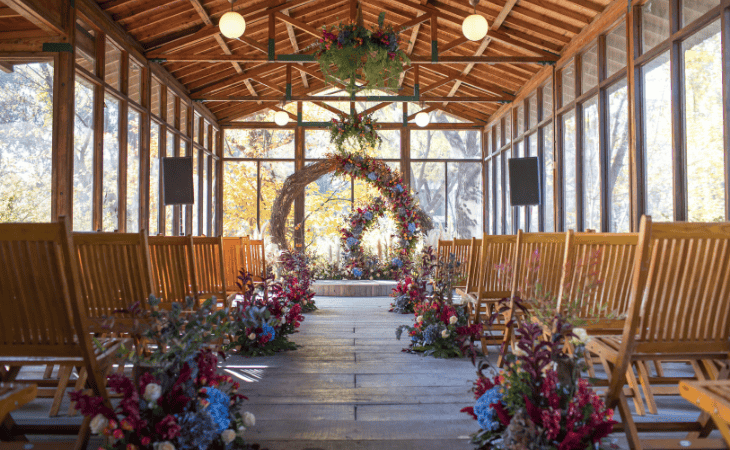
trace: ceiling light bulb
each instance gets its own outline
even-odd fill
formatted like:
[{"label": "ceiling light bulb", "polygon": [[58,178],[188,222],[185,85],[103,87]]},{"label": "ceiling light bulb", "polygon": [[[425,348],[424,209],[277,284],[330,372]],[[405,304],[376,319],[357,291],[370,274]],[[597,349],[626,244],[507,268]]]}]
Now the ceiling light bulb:
[{"label": "ceiling light bulb", "polygon": [[427,126],[430,122],[430,118],[428,113],[424,112],[420,112],[416,114],[415,119],[416,124],[420,127],[424,127]]},{"label": "ceiling light bulb", "polygon": [[279,126],[284,126],[288,124],[289,120],[289,116],[287,112],[285,111],[277,111],[274,116],[274,122]]},{"label": "ceiling light bulb", "polygon": [[226,13],[220,18],[219,27],[222,34],[229,39],[236,39],[241,37],[244,33],[246,28],[246,24],[245,19],[237,12],[231,11]]},{"label": "ceiling light bulb", "polygon": [[465,18],[462,27],[463,34],[468,39],[472,41],[477,41],[483,39],[486,35],[489,29],[487,21],[484,17],[478,14],[472,14]]}]

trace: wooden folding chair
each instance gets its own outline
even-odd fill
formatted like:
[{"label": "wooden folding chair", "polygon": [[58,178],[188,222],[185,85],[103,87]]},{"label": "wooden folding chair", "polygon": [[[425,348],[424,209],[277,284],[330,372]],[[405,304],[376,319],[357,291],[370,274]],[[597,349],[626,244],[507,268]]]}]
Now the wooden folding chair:
[{"label": "wooden folding chair", "polygon": [[[111,407],[105,381],[106,366],[121,343],[117,340],[104,340],[101,347],[92,344],[90,324],[86,313],[87,309],[82,300],[78,268],[67,223],[63,216],[58,223],[26,224],[0,224],[0,313],[0,366],[8,366],[1,381],[13,381],[21,366],[59,365],[70,374],[72,367],[82,367],[86,377],[78,388],[89,387],[93,395],[100,396]],[[90,418],[85,418],[75,445],[76,449],[85,449],[88,441]],[[53,435],[55,426],[45,428],[33,427],[33,432]],[[7,430],[0,430],[0,435],[22,434],[23,429]],[[54,394],[62,396],[66,386],[61,382]],[[5,418],[6,428],[15,426],[11,418]],[[63,444],[49,447],[63,448]]]},{"label": "wooden folding chair", "polygon": [[219,307],[224,307],[227,296],[222,241],[222,237],[192,237],[197,289],[197,297],[200,303],[214,296],[216,297]]},{"label": "wooden folding chair", "polygon": [[244,254],[244,250],[248,245],[249,237],[222,237],[222,248],[224,261],[225,277],[227,283],[226,290],[227,295],[239,293],[239,289],[236,283],[241,269],[246,269],[246,263]]},{"label": "wooden folding chair", "polygon": [[723,380],[719,381],[682,381],[678,384],[681,396],[691,403],[695,405],[711,417],[721,434],[728,448],[730,448],[730,380]]},{"label": "wooden folding chair", "polygon": [[483,329],[480,340],[484,354],[488,353],[487,346],[501,344],[503,337],[504,325],[499,323],[489,326],[488,322],[494,310],[495,305],[503,298],[509,297],[511,291],[509,282],[496,266],[506,263],[513,263],[517,239],[516,235],[489,235],[485,233],[481,241],[477,271],[478,275],[473,289],[470,281],[465,294],[468,301],[469,323],[482,323]]},{"label": "wooden folding chair", "polygon": [[457,295],[461,296],[464,301],[468,303],[468,299],[466,295],[469,292],[474,292],[477,288],[479,279],[480,265],[481,260],[480,256],[481,252],[482,239],[475,238],[471,238],[470,245],[466,267],[466,276],[464,286],[457,286],[456,291]]},{"label": "wooden folding chair", "polygon": [[453,253],[453,240],[443,240],[439,239],[437,246],[436,255],[436,259],[439,265],[436,269],[436,273],[434,273],[434,276],[440,276],[440,266],[448,262],[450,254]]},{"label": "wooden folding chair", "polygon": [[161,301],[160,306],[167,309],[174,303],[180,303],[185,304],[186,297],[191,297],[195,300],[194,308],[198,308],[196,277],[192,243],[191,236],[149,236],[148,241],[153,285],[155,294]]},{"label": "wooden folding chair", "polygon": [[[592,338],[587,345],[588,350],[599,357],[608,375],[609,387],[606,393],[606,403],[609,408],[618,407],[631,449],[652,448],[686,448],[675,439],[643,441],[639,437],[639,431],[687,431],[695,433],[687,437],[706,437],[712,425],[706,413],[696,422],[634,422],[624,392],[627,371],[637,361],[670,360],[686,360],[691,362],[698,380],[706,380],[712,375],[703,369],[703,362],[711,360],[727,360],[730,355],[730,240],[730,223],[652,223],[651,218],[644,215],[641,221],[627,319],[621,336],[604,336]],[[728,379],[728,371],[726,364],[718,374],[719,379]],[[722,442],[714,442],[722,448]]]},{"label": "wooden folding chair", "polygon": [[[463,289],[465,287],[468,275],[469,265],[469,257],[472,243],[471,239],[454,239],[450,254],[453,254],[455,263],[459,263],[455,270],[456,282],[455,287]],[[446,262],[450,262],[450,255],[447,255]]]},{"label": "wooden folding chair", "polygon": [[247,243],[243,245],[246,265],[246,270],[250,273],[254,283],[261,282],[265,279],[267,273],[265,257],[264,241],[249,239]]},{"label": "wooden folding chair", "polygon": [[[515,297],[519,297],[524,300],[540,297],[554,297],[558,295],[563,269],[566,243],[572,231],[565,233],[525,233],[518,229],[516,241],[516,247],[512,268],[512,275],[509,310],[503,315],[505,323],[519,321],[521,315],[515,305]],[[513,345],[514,322],[512,326],[506,326],[502,345]],[[502,355],[500,354],[497,365],[502,366]]]}]

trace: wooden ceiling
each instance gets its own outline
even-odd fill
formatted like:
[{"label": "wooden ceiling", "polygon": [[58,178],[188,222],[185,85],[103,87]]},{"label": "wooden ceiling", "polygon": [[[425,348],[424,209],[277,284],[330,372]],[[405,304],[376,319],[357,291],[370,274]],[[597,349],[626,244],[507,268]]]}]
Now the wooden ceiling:
[{"label": "wooden ceiling", "polygon": [[[276,55],[307,54],[323,26],[330,26],[355,17],[357,0],[237,0],[231,5],[228,0],[96,0],[100,8],[140,43],[149,59],[157,60],[187,88],[192,99],[207,100],[206,105],[223,125],[269,108],[276,108],[285,94],[289,76],[294,97],[316,94],[326,88],[317,63],[312,61],[299,63],[269,61],[268,42],[270,33],[274,34]],[[380,11],[386,11],[386,23],[409,27],[401,33],[402,47],[413,59],[423,63],[408,70],[397,95],[412,95],[414,85],[418,80],[421,96],[438,99],[425,105],[477,123],[486,123],[503,102],[511,100],[516,92],[541,69],[542,65],[533,61],[555,61],[569,42],[609,5],[612,0],[479,0],[476,10],[488,20],[490,31],[482,42],[468,42],[461,33],[461,23],[473,10],[467,0],[360,0],[365,26],[376,25]],[[247,23],[246,32],[240,40],[226,39],[218,31],[218,19],[232,8],[243,15]],[[431,40],[437,38],[439,62],[433,64]],[[471,97],[494,101],[467,101]],[[0,21],[7,8],[0,7]],[[274,18],[270,31],[270,16]],[[250,97],[262,97],[257,102]]]}]

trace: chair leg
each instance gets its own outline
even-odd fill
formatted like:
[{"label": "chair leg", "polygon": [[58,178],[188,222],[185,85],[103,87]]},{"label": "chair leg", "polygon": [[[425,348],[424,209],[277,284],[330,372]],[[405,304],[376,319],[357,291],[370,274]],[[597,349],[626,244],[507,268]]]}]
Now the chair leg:
[{"label": "chair leg", "polygon": [[649,373],[647,363],[646,361],[637,361],[635,364],[637,371],[639,375],[639,380],[644,393],[644,396],[646,400],[648,410],[650,414],[658,414],[657,408],[654,396],[652,391],[651,386],[649,379]]},{"label": "chair leg", "polygon": [[71,374],[73,370],[73,366],[67,365],[60,365],[58,376],[59,378],[52,405],[49,413],[49,417],[56,417],[58,415],[64,395],[70,379]]},{"label": "chair leg", "polygon": [[618,409],[621,416],[623,426],[627,439],[630,450],[642,450],[642,446],[640,438],[630,410],[628,404],[626,397],[621,390],[619,397]]},{"label": "chair leg", "polygon": [[83,421],[77,439],[75,443],[74,450],[86,450],[89,441],[90,435],[90,424],[93,417],[85,416]]},{"label": "chair leg", "polygon": [[633,367],[629,366],[626,373],[626,377],[627,383],[633,394],[632,398],[638,415],[643,416],[646,414],[643,401],[641,395],[639,388],[639,384],[633,370]]},{"label": "chair leg", "polygon": [[[77,369],[79,375],[74,387],[75,390],[79,390],[83,389],[86,384],[87,379],[88,375],[86,368],[82,367]],[[75,402],[72,401],[69,407],[68,415],[72,417],[76,415],[78,412],[75,407]]]},{"label": "chair leg", "polygon": [[664,373],[662,364],[660,360],[654,360],[653,362],[657,377],[664,377]]},{"label": "chair leg", "polygon": [[43,376],[44,379],[50,379],[52,376],[54,365],[49,365],[51,364],[47,365]]}]

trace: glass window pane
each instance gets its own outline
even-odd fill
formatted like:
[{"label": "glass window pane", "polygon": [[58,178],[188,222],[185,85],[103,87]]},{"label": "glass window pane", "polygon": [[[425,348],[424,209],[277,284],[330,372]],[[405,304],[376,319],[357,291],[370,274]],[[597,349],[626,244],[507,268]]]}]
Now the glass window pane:
[{"label": "glass window pane", "polygon": [[685,72],[685,120],[687,159],[688,207],[689,221],[725,221],[725,194],[724,169],[722,85],[719,81],[722,77],[722,54],[720,21],[717,20],[682,43]]},{"label": "glass window pane", "polygon": [[[165,216],[165,236],[174,236],[173,217],[173,210],[174,206],[164,206]],[[174,136],[172,132],[165,126],[166,134],[166,143],[165,156],[178,156],[175,152],[174,141]],[[164,198],[164,185],[163,187],[163,200]]]},{"label": "glass window pane", "polygon": [[[257,162],[225,162],[224,183],[225,183],[224,196],[223,231],[225,236],[245,236],[253,234],[252,230],[257,230],[257,203],[253,200],[258,198]],[[193,222],[195,228],[197,213]]]},{"label": "glass window pane", "polygon": [[511,114],[507,114],[505,115],[504,128],[504,138],[505,140],[503,145],[509,144],[511,142],[512,138],[512,119]]},{"label": "glass window pane", "polygon": [[564,203],[564,230],[576,229],[577,221],[576,194],[576,187],[577,183],[576,174],[576,124],[574,110],[562,116],[563,138],[563,151],[564,173],[563,187]]},{"label": "glass window pane", "polygon": [[[539,231],[539,209],[538,205],[527,206],[529,218],[529,232],[535,232]],[[537,133],[534,133],[528,137],[529,152],[527,156],[532,157],[537,157],[537,137],[538,137]]]},{"label": "glass window pane", "polygon": [[[323,255],[332,252],[339,253],[340,230],[352,209],[352,182],[351,177],[336,176],[328,173],[306,187],[305,208],[306,227],[305,232],[307,244]],[[363,198],[363,206],[370,202]]]},{"label": "glass window pane", "polygon": [[448,163],[448,212],[447,222],[455,238],[470,238],[476,236],[481,236],[483,227],[482,192],[482,163]]},{"label": "glass window pane", "polygon": [[218,190],[217,179],[217,166],[218,162],[215,158],[211,157],[211,177],[212,181],[211,196],[211,235],[216,236],[220,234],[216,227],[216,201]]},{"label": "glass window pane", "polygon": [[720,0],[682,0],[682,27],[683,27],[691,23],[721,3]]},{"label": "glass window pane", "polygon": [[103,231],[114,231],[119,228],[118,221],[118,184],[119,162],[119,101],[108,95],[105,97],[104,120],[103,155],[103,180],[102,221]]},{"label": "glass window pane", "polygon": [[607,76],[608,78],[625,67],[627,63],[626,52],[626,27],[624,21],[619,26],[609,33],[606,38]]},{"label": "glass window pane", "polygon": [[128,115],[128,139],[127,162],[127,217],[126,232],[139,232],[139,204],[140,194],[139,183],[140,161],[140,144],[139,140],[140,124],[140,113],[130,108]]},{"label": "glass window pane", "polygon": [[76,37],[76,64],[83,68],[92,74],[96,75],[96,58],[95,54],[96,38],[96,32],[86,23],[79,19],[77,20]]},{"label": "glass window pane", "polygon": [[493,179],[493,159],[489,159],[486,164],[486,168],[487,172],[486,177],[486,182],[485,203],[484,207],[487,213],[488,219],[488,223],[486,232],[489,234],[493,233],[494,218],[493,201],[493,191],[492,187]]},{"label": "glass window pane", "polygon": [[485,156],[487,156],[491,154],[492,150],[492,137],[491,130],[486,132],[484,139],[486,139],[485,144]]},{"label": "glass window pane", "polygon": [[121,51],[117,47],[110,43],[107,38],[105,52],[105,81],[112,87],[118,90],[120,85],[121,63]]},{"label": "glass window pane", "polygon": [[561,107],[567,105],[572,102],[575,98],[575,86],[574,65],[574,61],[571,59],[567,64],[561,71],[562,83],[562,98]]},{"label": "glass window pane", "polygon": [[422,210],[432,218],[435,229],[440,229],[447,230],[446,218],[445,191],[445,163],[411,163],[411,188],[419,200]]},{"label": "glass window pane", "polygon": [[502,145],[501,122],[502,121],[498,121],[495,127],[496,142],[496,146],[495,151],[497,151],[501,149]]},{"label": "glass window pane", "polygon": [[554,162],[553,139],[553,124],[551,123],[542,128],[543,142],[543,156],[544,184],[543,199],[544,223],[543,230],[547,232],[555,231],[554,222]]},{"label": "glass window pane", "polygon": [[208,227],[209,219],[208,213],[209,195],[210,160],[209,156],[203,152],[201,152],[202,156],[201,161],[201,169],[203,172],[203,178],[201,191],[202,193],[202,219],[203,225],[201,231],[202,235],[210,236],[210,231]]},{"label": "glass window pane", "polygon": [[[199,196],[200,189],[200,177],[199,173],[200,159],[200,150],[194,147],[192,148],[193,165],[193,177],[194,199],[194,203],[192,209],[193,214],[192,235],[201,235],[199,220],[199,207],[201,200]],[[249,176],[256,178],[256,173],[255,172]],[[239,171],[248,166],[240,166]],[[237,179],[241,180],[239,174]],[[256,196],[248,198],[256,198]]]},{"label": "glass window pane", "polygon": [[[513,209],[517,212],[517,218],[518,220],[516,224],[518,229],[522,229],[523,231],[527,231],[525,226],[526,222],[526,207],[522,206],[517,206]],[[513,150],[512,157],[517,158],[524,157],[523,150],[523,142],[520,142],[513,144]],[[506,170],[509,171],[509,163],[507,163]]]},{"label": "glass window pane", "polygon": [[548,81],[542,88],[542,104],[543,102],[542,117],[539,119],[542,121],[552,116],[553,112],[553,86],[552,81]]},{"label": "glass window pane", "polygon": [[503,154],[503,170],[504,184],[505,222],[505,234],[513,234],[517,232],[512,227],[513,221],[512,222],[513,215],[513,209],[511,205],[510,192],[510,181],[508,167],[508,161],[511,156],[511,150],[507,149]]},{"label": "glass window pane", "polygon": [[193,132],[194,142],[196,143],[200,143],[199,139],[200,125],[200,117],[197,113],[193,113]]},{"label": "glass window pane", "polygon": [[160,153],[159,149],[160,127],[154,120],[151,124],[150,147],[150,195],[149,218],[149,235],[155,235],[159,234],[159,216],[160,194]]},{"label": "glass window pane", "polygon": [[151,86],[151,110],[153,115],[160,117],[161,113],[160,102],[161,91],[161,87],[160,82],[156,79],[152,77]]},{"label": "glass window pane", "polygon": [[581,56],[581,76],[582,88],[581,93],[586,93],[591,89],[598,85],[598,55],[597,46],[594,45]]},{"label": "glass window pane", "polygon": [[[270,220],[272,211],[272,207],[278,193],[281,189],[286,178],[294,173],[294,162],[261,162],[261,178],[260,201],[260,221],[262,230],[268,230],[271,228],[267,224]],[[293,206],[287,219],[290,219],[286,229],[293,229],[294,225],[293,220]],[[265,236],[266,241],[270,243],[270,236]]]},{"label": "glass window pane", "polygon": [[205,149],[209,149],[209,142],[208,138],[209,132],[209,124],[207,121],[203,121],[202,132],[202,144]]},{"label": "glass window pane", "polygon": [[476,130],[411,130],[411,159],[479,159],[481,156],[481,133]]},{"label": "glass window pane", "polygon": [[[259,158],[294,159],[294,130],[261,129],[249,130],[226,129],[224,136],[224,156],[235,158]],[[305,149],[323,149],[322,154],[326,153],[330,150],[325,146],[329,145],[329,132],[325,130],[305,130]],[[308,152],[306,157],[312,157]]]},{"label": "glass window pane", "polygon": [[516,113],[517,117],[517,126],[516,135],[520,137],[523,133],[525,129],[524,124],[524,108],[522,104],[519,104],[516,109],[517,109]]},{"label": "glass window pane", "polygon": [[502,155],[498,154],[494,160],[495,169],[496,203],[496,211],[495,215],[496,225],[496,234],[503,234],[503,220],[504,212],[502,207],[503,203],[502,170]]},{"label": "glass window pane", "polygon": [[598,98],[594,97],[583,104],[583,152],[582,156],[583,170],[583,229],[601,230],[601,202],[599,129],[598,122]]},{"label": "glass window pane", "polygon": [[0,72],[0,163],[0,222],[51,222],[52,142],[53,104],[53,86],[54,68],[51,63],[15,64],[12,73]]},{"label": "glass window pane", "polygon": [[136,63],[130,58],[129,65],[128,92],[130,99],[136,102],[141,104],[142,71],[142,67]]},{"label": "glass window pane", "polygon": [[[330,134],[328,130],[320,129],[309,129],[305,131],[305,158],[310,159],[316,159],[323,158],[327,155],[336,152],[335,145],[330,143]],[[286,132],[286,135],[290,141],[288,146],[290,151],[285,157],[294,158],[294,132]],[[238,131],[249,131],[247,130],[226,130],[226,135]],[[227,152],[231,149],[227,147]],[[261,130],[263,133],[265,130]]]},{"label": "glass window pane", "polygon": [[669,52],[667,51],[641,68],[644,88],[643,97],[643,115],[645,127],[644,144],[646,161],[647,214],[652,216],[655,221],[674,221],[673,206],[673,167],[672,150],[671,89]]},{"label": "glass window pane", "polygon": [[537,124],[537,95],[533,95],[528,99],[529,109],[529,119],[528,128],[533,129]]},{"label": "glass window pane", "polygon": [[367,153],[374,158],[393,159],[400,159],[400,147],[401,139],[399,130],[380,130],[378,133],[382,140],[381,145],[377,148],[367,150]]},{"label": "glass window pane", "polygon": [[93,144],[94,130],[93,126],[94,94],[94,87],[82,78],[77,76],[75,95],[74,150],[74,164],[73,227],[74,231],[93,231],[92,213],[93,207]]},{"label": "glass window pane", "polygon": [[645,53],[661,43],[668,38],[670,33],[669,0],[650,0],[641,7],[642,46],[642,51]]},{"label": "glass window pane", "polygon": [[167,123],[174,127],[175,121],[175,100],[176,96],[169,87],[167,90],[167,110],[166,114]]},{"label": "glass window pane", "polygon": [[188,124],[188,117],[187,113],[188,109],[186,104],[181,99],[180,106],[180,130],[183,134],[187,136]]},{"label": "glass window pane", "polygon": [[609,108],[609,158],[608,179],[609,227],[609,232],[630,232],[630,197],[629,188],[630,178],[628,160],[628,98],[627,83],[624,79],[609,88],[608,92]]}]

